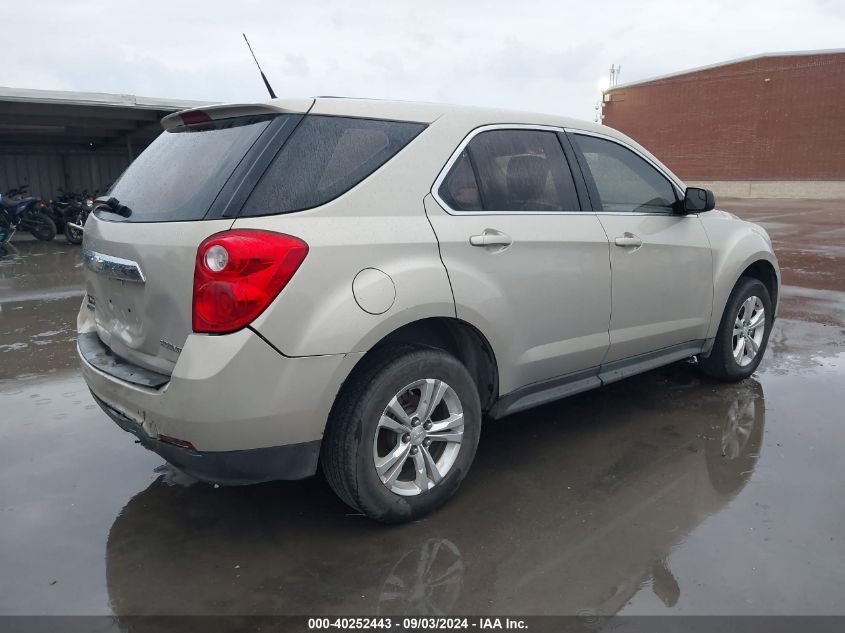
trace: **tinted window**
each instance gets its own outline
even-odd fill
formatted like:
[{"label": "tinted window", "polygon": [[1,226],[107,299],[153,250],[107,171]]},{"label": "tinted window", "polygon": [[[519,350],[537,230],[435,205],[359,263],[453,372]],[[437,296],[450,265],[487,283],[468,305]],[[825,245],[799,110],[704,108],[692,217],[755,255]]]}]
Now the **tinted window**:
[{"label": "tinted window", "polygon": [[467,152],[465,149],[460,155],[439,189],[439,195],[451,209],[473,211],[482,210],[480,194],[474,172]]},{"label": "tinted window", "polygon": [[261,215],[290,212],[319,206],[337,197],[359,183],[386,162],[424,129],[424,125],[416,123],[310,115],[305,117],[287,141],[262,177],[241,211],[241,215]]},{"label": "tinted window", "polygon": [[586,135],[572,135],[586,160],[586,163],[600,199],[599,206],[603,211],[618,212],[629,212],[672,213],[676,200],[675,190],[669,181],[645,160],[633,152],[614,142]]},{"label": "tinted window", "polygon": [[132,211],[126,221],[137,222],[181,221],[202,219],[227,180],[249,149],[269,124],[270,117],[247,117],[181,127],[163,132],[126,170],[108,193]]},{"label": "tinted window", "polygon": [[[579,205],[571,173],[560,143],[554,132],[515,129],[511,130],[494,130],[483,132],[474,137],[467,146],[467,162],[471,163],[479,183],[481,208],[486,211],[511,211],[518,212],[579,210]],[[467,169],[457,162],[455,168]]]}]

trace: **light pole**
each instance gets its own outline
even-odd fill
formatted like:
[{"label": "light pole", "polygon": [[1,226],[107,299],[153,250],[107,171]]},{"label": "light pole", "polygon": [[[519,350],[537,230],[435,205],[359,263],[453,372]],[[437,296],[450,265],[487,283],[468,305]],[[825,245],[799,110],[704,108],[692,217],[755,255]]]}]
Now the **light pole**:
[{"label": "light pole", "polygon": [[606,99],[606,92],[617,85],[620,72],[621,72],[621,65],[616,64],[612,64],[609,71],[609,77],[603,77],[599,79],[597,86],[601,94],[600,101],[595,104],[595,122],[602,123],[604,118],[603,110]]}]

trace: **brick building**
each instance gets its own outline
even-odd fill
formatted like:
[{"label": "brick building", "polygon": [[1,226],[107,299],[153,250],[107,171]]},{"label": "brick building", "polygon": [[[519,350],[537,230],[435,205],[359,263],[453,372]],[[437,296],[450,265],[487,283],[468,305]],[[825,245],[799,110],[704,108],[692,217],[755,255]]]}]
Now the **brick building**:
[{"label": "brick building", "polygon": [[604,123],[626,133],[652,151],[684,180],[713,188],[717,194],[758,197],[845,198],[845,49],[833,51],[770,53],[617,86],[604,93]]}]

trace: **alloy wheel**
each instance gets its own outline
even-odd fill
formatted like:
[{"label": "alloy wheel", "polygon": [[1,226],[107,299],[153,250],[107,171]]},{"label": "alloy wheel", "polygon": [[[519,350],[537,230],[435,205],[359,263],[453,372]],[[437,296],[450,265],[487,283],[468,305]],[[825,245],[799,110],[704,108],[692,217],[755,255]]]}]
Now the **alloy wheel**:
[{"label": "alloy wheel", "polygon": [[428,378],[413,382],[402,389],[391,399],[380,417],[373,442],[373,456],[374,466],[381,481],[391,492],[405,496],[417,495],[438,485],[448,474],[454,465],[461,447],[464,429],[463,407],[455,390],[442,380]]},{"label": "alloy wheel", "polygon": [[764,306],[760,298],[756,296],[751,296],[742,303],[735,318],[732,341],[733,355],[739,367],[745,367],[753,362],[760,350],[765,332],[766,323]]}]

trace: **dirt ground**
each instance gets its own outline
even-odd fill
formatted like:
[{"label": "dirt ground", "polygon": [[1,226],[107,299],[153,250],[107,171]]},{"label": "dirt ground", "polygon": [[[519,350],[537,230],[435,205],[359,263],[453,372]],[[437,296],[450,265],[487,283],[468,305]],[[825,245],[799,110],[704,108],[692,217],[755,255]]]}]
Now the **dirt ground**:
[{"label": "dirt ground", "polygon": [[753,377],[733,386],[702,379],[692,361],[686,361],[485,426],[474,467],[457,496],[442,510],[413,524],[389,528],[372,523],[343,506],[320,479],[221,489],[191,480],[138,446],[96,407],[75,367],[75,319],[82,295],[80,249],[61,243],[17,242],[0,269],[0,614],[451,614],[845,614],[845,423],[845,201],[721,200],[719,206],[769,229],[783,270],[782,304],[764,361]]}]

